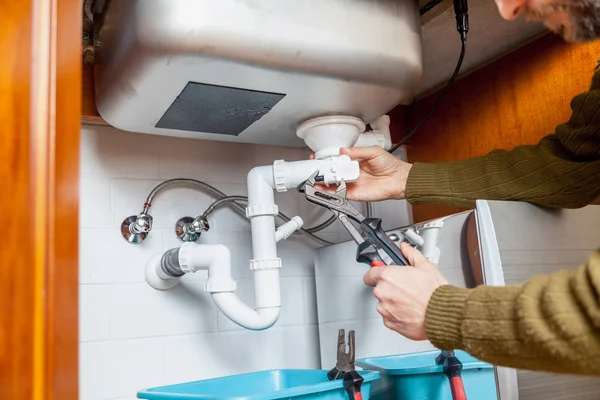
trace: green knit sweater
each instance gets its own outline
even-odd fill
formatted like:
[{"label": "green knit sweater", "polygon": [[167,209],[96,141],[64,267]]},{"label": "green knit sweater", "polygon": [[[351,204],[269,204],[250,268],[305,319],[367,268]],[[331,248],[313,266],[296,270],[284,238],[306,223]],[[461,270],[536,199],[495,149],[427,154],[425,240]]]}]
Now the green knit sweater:
[{"label": "green knit sweater", "polygon": [[[578,269],[561,271],[549,276],[534,277],[522,286],[494,287],[480,286],[474,289],[464,289],[447,285],[437,289],[429,303],[426,318],[426,330],[429,340],[441,350],[462,349],[483,360],[497,365],[542,371],[600,375],[600,250]],[[461,161],[437,164],[415,163],[409,174],[406,193],[411,204],[432,203],[472,207],[477,199],[525,201],[543,206],[573,208],[585,206],[600,196],[600,72],[595,72],[590,90],[575,97],[571,103],[572,115],[569,121],[557,127],[554,134],[546,136],[536,146],[520,146],[510,151],[496,150],[484,156]]]}]

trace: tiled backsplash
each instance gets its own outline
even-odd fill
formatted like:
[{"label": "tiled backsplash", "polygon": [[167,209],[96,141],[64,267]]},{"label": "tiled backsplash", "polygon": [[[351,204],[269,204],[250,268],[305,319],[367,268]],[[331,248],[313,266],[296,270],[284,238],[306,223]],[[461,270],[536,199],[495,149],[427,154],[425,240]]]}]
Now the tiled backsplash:
[{"label": "tiled backsplash", "polygon": [[[172,232],[174,224],[179,217],[199,215],[215,199],[201,191],[185,187],[171,187],[157,196],[151,210],[154,220],[154,227],[147,240],[139,245],[128,244],[121,236],[119,228],[123,218],[139,212],[148,193],[155,185],[167,179],[184,177],[202,180],[229,194],[246,194],[246,174],[253,166],[271,164],[274,159],[298,160],[307,158],[308,149],[286,148],[181,139],[129,133],[106,127],[82,126],[80,234],[80,400],[134,399],[137,390],[148,387],[270,368],[320,368],[314,269],[315,243],[297,236],[279,244],[278,249],[282,262],[282,311],[280,319],[274,327],[264,332],[254,332],[242,329],[223,316],[203,289],[204,272],[184,277],[181,284],[166,293],[152,289],[144,282],[144,266],[149,257],[181,244]],[[211,230],[201,236],[201,243],[225,243],[232,252],[234,277],[238,284],[237,294],[249,304],[253,303],[253,283],[248,261],[251,257],[250,223],[224,206],[215,211],[210,218]],[[295,192],[275,194],[280,210],[290,216],[301,215],[308,227],[325,220],[329,214],[307,202]],[[386,227],[396,227],[407,223],[407,217],[388,203],[376,203],[374,213],[384,219]],[[319,235],[333,242],[349,239],[343,228],[336,222]]]}]

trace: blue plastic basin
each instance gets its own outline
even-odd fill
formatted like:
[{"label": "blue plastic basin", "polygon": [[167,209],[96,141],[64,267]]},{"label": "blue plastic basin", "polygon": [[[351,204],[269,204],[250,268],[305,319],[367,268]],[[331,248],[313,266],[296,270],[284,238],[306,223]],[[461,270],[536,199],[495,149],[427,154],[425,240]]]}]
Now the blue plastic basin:
[{"label": "blue plastic basin", "polygon": [[[337,400],[348,400],[348,396],[343,387],[342,380],[329,381],[324,370],[270,370],[252,373],[236,375],[173,385],[153,388],[137,392],[137,397],[141,399],[154,400],[209,400],[216,399],[259,400],[285,399],[294,398],[298,400],[302,399]],[[371,382],[381,377],[380,373],[376,371],[358,371],[365,378],[361,389],[363,400],[370,399]]]},{"label": "blue plastic basin", "polygon": [[[438,350],[418,353],[361,359],[356,361],[356,365],[366,370],[379,371],[382,375],[381,379],[373,383],[371,399],[376,400],[452,400],[451,390],[447,377],[443,374],[443,365],[436,365],[435,358],[440,354]],[[462,351],[456,351],[455,354],[463,365],[462,374],[463,383],[468,400],[497,400],[497,393],[494,369],[492,365],[481,361]]]}]

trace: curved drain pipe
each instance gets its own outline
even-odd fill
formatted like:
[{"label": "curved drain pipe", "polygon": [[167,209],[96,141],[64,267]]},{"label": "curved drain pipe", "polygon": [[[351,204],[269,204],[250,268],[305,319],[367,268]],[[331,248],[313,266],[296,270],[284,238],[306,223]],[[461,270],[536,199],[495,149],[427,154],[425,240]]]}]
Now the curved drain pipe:
[{"label": "curved drain pipe", "polygon": [[279,273],[282,263],[277,254],[276,242],[286,238],[302,226],[302,220],[297,216],[276,230],[275,218],[278,214],[278,208],[274,199],[274,190],[281,192],[296,188],[318,169],[324,184],[339,184],[343,180],[350,183],[359,177],[359,164],[346,156],[325,159],[290,162],[278,160],[271,166],[256,167],[250,171],[247,177],[248,195],[248,205],[245,213],[250,220],[251,226],[253,257],[249,264],[254,274],[255,310],[240,300],[234,292],[237,285],[231,276],[231,255],[227,246],[190,243],[186,243],[150,260],[146,269],[146,281],[155,289],[166,290],[176,285],[182,275],[200,270],[208,270],[208,278],[204,289],[209,292],[217,306],[230,320],[247,329],[262,330],[269,328],[278,320],[281,306],[280,278]]},{"label": "curved drain pipe", "polygon": [[[184,244],[180,247],[172,249],[164,253],[157,263],[155,259],[148,265],[151,270],[147,271],[146,277],[154,280],[149,283],[155,288],[160,289],[156,284],[165,284],[169,286],[161,289],[167,289],[177,284],[180,277],[187,273],[194,273],[201,270],[208,270],[208,278],[203,289],[210,293],[214,301],[225,316],[246,329],[257,330],[267,329],[277,321],[280,313],[281,300],[279,288],[279,269],[271,269],[269,274],[255,271],[255,294],[260,292],[261,296],[255,296],[256,311],[248,306],[239,299],[235,293],[236,285],[231,273],[231,253],[225,245],[215,244],[198,244],[190,242]],[[266,285],[271,290],[263,290]]]}]

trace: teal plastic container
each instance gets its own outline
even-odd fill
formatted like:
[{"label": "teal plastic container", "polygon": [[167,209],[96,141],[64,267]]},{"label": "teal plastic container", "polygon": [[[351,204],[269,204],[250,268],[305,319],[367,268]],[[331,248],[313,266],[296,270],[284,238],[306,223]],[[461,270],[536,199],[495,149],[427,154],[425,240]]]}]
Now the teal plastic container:
[{"label": "teal plastic container", "polygon": [[[248,400],[266,400],[283,399],[306,400],[348,400],[348,395],[344,389],[342,380],[329,381],[324,370],[271,370],[252,373],[236,375],[148,389],[137,392],[138,399],[157,400],[221,400],[225,399]],[[361,389],[363,400],[369,400],[372,382],[380,378],[381,374],[376,371],[358,371],[364,379]]]},{"label": "teal plastic container", "polygon": [[[366,370],[377,371],[381,372],[382,377],[373,384],[371,399],[376,400],[452,400],[452,396],[448,378],[443,372],[443,366],[435,364],[435,358],[440,354],[438,350],[418,353],[361,359],[356,361],[356,365]],[[462,351],[456,351],[455,354],[463,365],[462,374],[463,383],[468,400],[498,400],[494,369],[492,365],[483,362]]]}]

